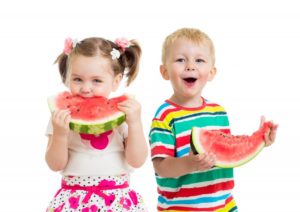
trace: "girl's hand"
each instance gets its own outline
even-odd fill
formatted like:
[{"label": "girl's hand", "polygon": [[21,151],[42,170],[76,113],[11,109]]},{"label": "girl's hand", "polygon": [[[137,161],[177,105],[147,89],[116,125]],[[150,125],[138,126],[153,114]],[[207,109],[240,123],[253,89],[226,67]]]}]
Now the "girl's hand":
[{"label": "girl's hand", "polygon": [[[271,120],[272,125],[270,129],[270,131],[266,132],[264,136],[265,142],[265,146],[269,146],[273,144],[275,140],[278,126],[278,124],[274,124]],[[265,122],[266,121],[264,116],[261,117],[260,127],[262,127]]]},{"label": "girl's hand", "polygon": [[216,161],[216,159],[215,155],[209,154],[200,154],[194,155],[191,151],[190,154],[186,157],[188,158],[190,167],[193,167],[193,170],[202,171],[207,170],[211,168],[215,165]]},{"label": "girl's hand", "polygon": [[71,118],[70,111],[68,110],[57,110],[52,113],[52,117],[53,133],[57,134],[58,135],[65,135],[69,133],[70,129],[69,130],[69,125]]},{"label": "girl's hand", "polygon": [[126,121],[128,125],[132,124],[133,123],[140,122],[141,114],[141,107],[140,103],[135,100],[134,98],[130,97],[128,97],[128,99],[118,104],[118,109],[125,113],[126,115]]}]

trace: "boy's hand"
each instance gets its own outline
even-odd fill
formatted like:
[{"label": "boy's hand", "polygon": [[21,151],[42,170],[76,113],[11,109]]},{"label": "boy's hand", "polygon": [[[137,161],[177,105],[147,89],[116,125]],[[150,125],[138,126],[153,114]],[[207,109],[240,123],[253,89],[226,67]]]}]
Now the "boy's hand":
[{"label": "boy's hand", "polygon": [[139,122],[141,117],[141,107],[140,103],[136,101],[133,97],[128,96],[128,99],[124,101],[119,103],[118,106],[119,109],[126,114],[126,121],[128,125]]},{"label": "boy's hand", "polygon": [[53,133],[57,134],[58,135],[65,135],[70,131],[69,126],[69,125],[71,118],[70,111],[68,110],[57,110],[52,113],[52,117]]},{"label": "boy's hand", "polygon": [[[278,126],[278,124],[274,124],[271,120],[272,125],[270,129],[270,131],[266,132],[264,136],[265,144],[265,146],[269,146],[273,144],[275,140]],[[265,122],[266,121],[264,116],[261,117],[260,128],[261,128]]]},{"label": "boy's hand", "polygon": [[201,171],[206,170],[211,168],[215,165],[216,159],[215,155],[211,154],[200,154],[194,155],[191,151],[190,154],[187,156],[189,161],[190,167],[193,167],[193,170],[196,171]]}]

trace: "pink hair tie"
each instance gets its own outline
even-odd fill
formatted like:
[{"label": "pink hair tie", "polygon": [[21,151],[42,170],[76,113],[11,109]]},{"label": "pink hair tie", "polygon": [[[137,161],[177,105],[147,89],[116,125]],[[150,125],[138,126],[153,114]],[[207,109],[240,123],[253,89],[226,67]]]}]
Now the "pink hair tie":
[{"label": "pink hair tie", "polygon": [[122,52],[124,52],[126,48],[130,47],[131,45],[130,41],[128,39],[124,38],[118,38],[115,40],[115,44],[119,47],[121,48]]},{"label": "pink hair tie", "polygon": [[77,39],[73,39],[69,37],[65,39],[65,43],[63,51],[66,55],[69,55],[71,53],[72,49],[76,47],[77,43],[79,43]]}]

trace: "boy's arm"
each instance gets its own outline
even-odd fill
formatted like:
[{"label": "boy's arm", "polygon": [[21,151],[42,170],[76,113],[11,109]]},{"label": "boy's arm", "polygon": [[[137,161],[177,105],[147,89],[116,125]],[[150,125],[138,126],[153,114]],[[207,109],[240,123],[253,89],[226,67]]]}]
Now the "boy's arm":
[{"label": "boy's arm", "polygon": [[152,160],[155,171],[159,176],[163,177],[172,178],[177,177],[196,171],[201,171],[209,169],[214,166],[215,162],[215,157],[212,155],[200,154],[202,155],[193,155],[191,152],[189,155],[178,158],[174,157],[159,158],[155,158]]}]

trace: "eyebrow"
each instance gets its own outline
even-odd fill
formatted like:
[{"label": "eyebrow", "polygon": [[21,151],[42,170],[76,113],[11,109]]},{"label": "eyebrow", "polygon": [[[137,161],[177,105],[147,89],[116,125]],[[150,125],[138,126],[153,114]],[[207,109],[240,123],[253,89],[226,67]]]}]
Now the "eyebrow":
[{"label": "eyebrow", "polygon": [[[71,74],[71,77],[83,77],[81,75],[75,74]],[[90,78],[94,79],[95,78],[104,78],[100,76],[95,75],[97,76],[91,76]]]}]

